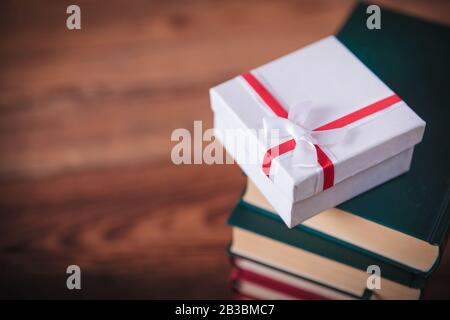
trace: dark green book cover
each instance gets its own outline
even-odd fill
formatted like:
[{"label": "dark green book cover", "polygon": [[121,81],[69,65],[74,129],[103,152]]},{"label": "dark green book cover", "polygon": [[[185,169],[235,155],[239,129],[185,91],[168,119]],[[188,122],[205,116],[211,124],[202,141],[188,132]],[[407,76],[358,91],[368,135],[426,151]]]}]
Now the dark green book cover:
[{"label": "dark green book cover", "polygon": [[427,123],[423,141],[416,146],[410,171],[403,175],[342,204],[339,208],[439,246],[445,239],[449,223],[450,175],[450,146],[448,141],[450,134],[450,96],[447,91],[450,87],[450,28],[404,15],[385,9],[381,9],[381,30],[369,30],[366,26],[368,4],[359,4],[336,37],[347,47],[369,68],[409,104],[408,105]]}]

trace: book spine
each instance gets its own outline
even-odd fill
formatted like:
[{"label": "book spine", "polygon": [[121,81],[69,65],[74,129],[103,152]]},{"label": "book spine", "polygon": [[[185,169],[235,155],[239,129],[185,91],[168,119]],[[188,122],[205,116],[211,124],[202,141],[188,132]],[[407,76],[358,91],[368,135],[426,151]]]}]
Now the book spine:
[{"label": "book spine", "polygon": [[448,232],[450,216],[450,209],[449,205],[450,199],[450,188],[448,188],[443,200],[439,209],[440,213],[438,218],[435,222],[433,230],[429,239],[427,240],[432,244],[440,245],[444,244],[445,247],[445,242]]}]

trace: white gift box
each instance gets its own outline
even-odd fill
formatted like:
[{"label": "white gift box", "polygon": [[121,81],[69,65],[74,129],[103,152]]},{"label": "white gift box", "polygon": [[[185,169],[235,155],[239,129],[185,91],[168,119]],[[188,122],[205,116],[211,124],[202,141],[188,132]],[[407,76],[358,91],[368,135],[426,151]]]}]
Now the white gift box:
[{"label": "white gift box", "polygon": [[[335,38],[331,36],[310,45],[210,89],[216,136],[244,171],[253,181],[289,227],[293,227],[314,215],[343,202],[407,171],[411,162],[414,145],[421,141],[426,124],[402,100]],[[268,134],[273,132],[281,133],[278,141]],[[281,144],[279,150],[273,148]],[[270,153],[271,149],[280,153]]]}]

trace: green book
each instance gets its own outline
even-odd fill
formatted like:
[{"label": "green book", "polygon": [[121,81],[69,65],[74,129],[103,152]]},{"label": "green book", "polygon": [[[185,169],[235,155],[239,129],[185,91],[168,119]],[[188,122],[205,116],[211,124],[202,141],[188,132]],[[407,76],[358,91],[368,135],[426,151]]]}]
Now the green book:
[{"label": "green book", "polygon": [[336,37],[348,48],[369,68],[409,104],[408,105],[427,123],[422,143],[416,145],[410,171],[405,174],[342,204],[339,208],[433,244],[441,245],[446,238],[449,223],[450,175],[450,147],[448,140],[450,133],[450,97],[447,92],[450,87],[450,65],[448,61],[450,56],[450,28],[411,17],[385,9],[381,9],[381,30],[369,30],[366,26],[366,20],[369,15],[366,12],[367,4],[359,4]]}]

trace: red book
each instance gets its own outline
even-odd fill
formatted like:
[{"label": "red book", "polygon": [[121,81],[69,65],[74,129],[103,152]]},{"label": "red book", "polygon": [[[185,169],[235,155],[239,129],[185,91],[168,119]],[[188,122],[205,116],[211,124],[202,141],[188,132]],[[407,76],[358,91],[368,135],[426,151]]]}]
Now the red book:
[{"label": "red book", "polygon": [[233,299],[242,300],[249,299],[264,300],[281,299],[286,300],[290,299],[311,300],[350,299],[353,297],[307,280],[298,278],[288,274],[270,268],[249,260],[235,257],[231,259],[233,267],[230,277],[230,281],[233,292]]}]

